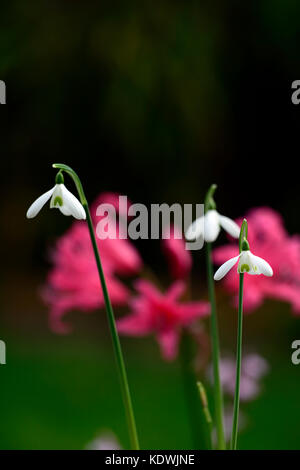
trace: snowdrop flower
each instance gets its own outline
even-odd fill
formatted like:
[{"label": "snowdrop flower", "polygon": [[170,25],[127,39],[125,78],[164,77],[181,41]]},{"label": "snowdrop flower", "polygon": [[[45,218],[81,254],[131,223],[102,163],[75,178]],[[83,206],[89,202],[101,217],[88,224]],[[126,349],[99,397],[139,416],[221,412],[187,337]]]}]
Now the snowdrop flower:
[{"label": "snowdrop flower", "polygon": [[237,272],[240,274],[245,273],[256,275],[264,274],[264,275],[269,277],[273,275],[273,271],[270,265],[264,259],[254,255],[249,249],[248,241],[243,241],[243,249],[239,255],[226,261],[216,272],[214,276],[214,280],[220,280],[231,270],[234,265],[238,262]]},{"label": "snowdrop flower", "polygon": [[238,225],[231,219],[225,216],[219,214],[215,209],[212,209],[207,211],[205,215],[198,218],[191,224],[187,230],[185,235],[187,240],[191,241],[199,238],[203,235],[205,242],[214,242],[217,238],[219,234],[221,227],[233,237],[238,238],[239,237],[240,229]]},{"label": "snowdrop flower", "polygon": [[86,219],[86,214],[84,209],[82,205],[79,201],[65,186],[63,177],[61,173],[58,173],[56,180],[56,184],[53,188],[42,195],[37,199],[33,203],[29,208],[26,214],[27,218],[34,218],[40,211],[47,201],[51,198],[50,203],[50,208],[58,208],[64,215],[69,216],[71,215],[77,219]]},{"label": "snowdrop flower", "polygon": [[221,227],[230,234],[233,238],[239,238],[240,232],[240,228],[235,221],[218,213],[216,209],[216,205],[213,196],[217,187],[214,183],[209,189],[206,196],[204,205],[205,209],[205,214],[195,220],[187,229],[185,235],[186,239],[190,241],[196,240],[203,236],[205,242],[211,243],[215,241],[219,234]]}]

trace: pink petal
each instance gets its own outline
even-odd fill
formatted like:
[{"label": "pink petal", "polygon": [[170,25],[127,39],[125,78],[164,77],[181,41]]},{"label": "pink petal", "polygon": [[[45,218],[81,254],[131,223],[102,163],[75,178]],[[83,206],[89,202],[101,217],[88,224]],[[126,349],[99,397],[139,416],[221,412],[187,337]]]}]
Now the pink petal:
[{"label": "pink petal", "polygon": [[161,297],[161,294],[157,287],[149,281],[142,279],[140,279],[136,281],[134,285],[136,290],[141,294],[150,299],[156,299]]},{"label": "pink petal", "polygon": [[182,303],[178,308],[179,317],[181,318],[183,323],[187,325],[188,324],[195,319],[207,316],[210,314],[210,304],[209,302],[193,301],[195,302],[190,302]]},{"label": "pink petal", "polygon": [[176,281],[176,282],[172,284],[168,290],[167,289],[166,295],[169,300],[174,301],[180,298],[183,294],[186,289],[186,286],[184,282],[182,281]]},{"label": "pink petal", "polygon": [[119,332],[122,333],[129,335],[136,336],[143,336],[151,332],[151,328],[150,330],[148,326],[143,320],[143,319],[134,314],[129,314],[129,315],[125,317],[118,320],[117,323],[117,327]]},{"label": "pink petal", "polygon": [[178,331],[174,330],[165,330],[167,331],[160,332],[158,335],[158,341],[160,345],[161,351],[164,358],[169,361],[173,360],[177,355],[178,351],[179,335]]}]

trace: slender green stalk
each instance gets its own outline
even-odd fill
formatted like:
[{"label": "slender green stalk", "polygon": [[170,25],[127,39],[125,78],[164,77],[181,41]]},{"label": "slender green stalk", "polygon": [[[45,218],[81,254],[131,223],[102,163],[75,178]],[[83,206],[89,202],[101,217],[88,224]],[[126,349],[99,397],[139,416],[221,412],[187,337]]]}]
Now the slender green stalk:
[{"label": "slender green stalk", "polygon": [[206,391],[203,385],[199,380],[197,384],[199,394],[202,407],[202,411],[204,419],[205,424],[206,436],[208,443],[208,447],[210,451],[212,448],[212,421],[211,414],[209,409],[207,395],[206,396]]},{"label": "slender green stalk", "polygon": [[125,365],[120,342],[117,330],[113,311],[108,292],[102,267],[94,232],[93,226],[88,206],[84,205],[87,215],[87,220],[95,256],[99,274],[107,313],[114,348],[117,361],[118,368],[122,390],[130,436],[132,448],[135,450],[139,450],[139,444],[136,427],[135,420],[129,387]]},{"label": "slender green stalk", "polygon": [[218,449],[222,450],[226,449],[223,420],[223,398],[219,367],[219,354],[220,354],[217,313],[216,310],[216,304],[213,274],[213,267],[211,257],[211,244],[206,242],[206,254],[207,274],[209,295],[211,306],[211,329],[212,355],[213,364],[214,384],[215,419],[217,435]]},{"label": "slender green stalk", "polygon": [[81,202],[86,212],[87,221],[99,275],[101,285],[110,329],[117,363],[126,415],[132,449],[139,450],[139,444],[134,415],[130,392],[125,365],[120,342],[117,330],[113,311],[107,287],[99,253],[92,221],[88,205],[81,182],[78,176],[71,168],[66,165],[60,164],[54,164],[53,167],[67,172],[75,182]]},{"label": "slender green stalk", "polygon": [[242,359],[242,337],[243,315],[243,290],[244,274],[240,273],[239,292],[238,320],[237,345],[236,373],[236,382],[234,402],[233,422],[232,426],[231,447],[230,445],[231,450],[236,450],[237,446],[238,426],[239,412],[240,390],[241,363]]}]

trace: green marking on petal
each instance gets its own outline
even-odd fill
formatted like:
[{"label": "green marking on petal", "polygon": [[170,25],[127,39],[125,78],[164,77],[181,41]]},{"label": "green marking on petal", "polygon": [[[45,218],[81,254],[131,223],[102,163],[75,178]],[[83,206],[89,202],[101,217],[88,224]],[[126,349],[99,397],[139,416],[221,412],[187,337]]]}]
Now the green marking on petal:
[{"label": "green marking on petal", "polygon": [[250,270],[250,268],[248,264],[244,264],[242,265],[241,266],[240,270],[243,274],[243,272],[249,272]]},{"label": "green marking on petal", "polygon": [[55,207],[56,206],[59,205],[59,206],[63,206],[63,201],[61,197],[60,196],[56,196],[53,203]]}]

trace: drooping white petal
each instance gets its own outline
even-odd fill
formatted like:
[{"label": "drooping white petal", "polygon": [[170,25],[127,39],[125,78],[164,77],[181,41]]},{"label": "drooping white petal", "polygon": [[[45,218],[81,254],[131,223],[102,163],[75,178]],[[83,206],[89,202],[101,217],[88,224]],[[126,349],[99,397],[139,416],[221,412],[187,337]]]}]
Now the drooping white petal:
[{"label": "drooping white petal", "polygon": [[222,265],[220,267],[216,272],[214,276],[214,280],[221,280],[229,271],[237,262],[240,256],[241,255],[239,255],[235,257],[230,259],[227,261]]},{"label": "drooping white petal", "polygon": [[223,229],[228,232],[231,236],[235,238],[239,238],[240,231],[240,227],[236,224],[236,222],[229,218],[225,216],[219,215],[219,222]]},{"label": "drooping white petal", "polygon": [[253,255],[251,252],[252,263],[258,267],[259,273],[263,274],[266,276],[270,277],[273,275],[273,271],[272,268],[267,261],[266,262],[263,258]]},{"label": "drooping white petal", "polygon": [[219,216],[219,214],[214,210],[210,210],[205,214],[204,219],[204,238],[206,242],[214,242],[217,238],[220,231]]},{"label": "drooping white petal", "polygon": [[63,206],[58,206],[59,210],[63,213],[63,215],[67,216],[71,216],[72,215],[71,211],[67,205],[65,204],[61,205]]},{"label": "drooping white petal", "polygon": [[26,215],[27,218],[34,218],[39,212],[46,203],[51,197],[54,191],[55,187],[53,188],[42,195],[37,199],[33,202],[33,203],[29,208]]},{"label": "drooping white petal", "polygon": [[202,217],[197,218],[188,228],[185,233],[185,238],[190,241],[196,240],[202,236],[204,232],[204,216],[200,216]]},{"label": "drooping white petal", "polygon": [[62,192],[63,206],[59,207],[61,211],[67,215],[71,214],[72,215],[77,219],[86,219],[86,214],[84,209],[82,205],[78,199],[63,185],[62,186]]},{"label": "drooping white petal", "polygon": [[247,273],[253,275],[258,275],[263,274],[267,276],[273,276],[273,271],[270,265],[263,259],[255,255],[248,250],[246,251],[242,251],[240,257],[238,268],[238,273]]}]

